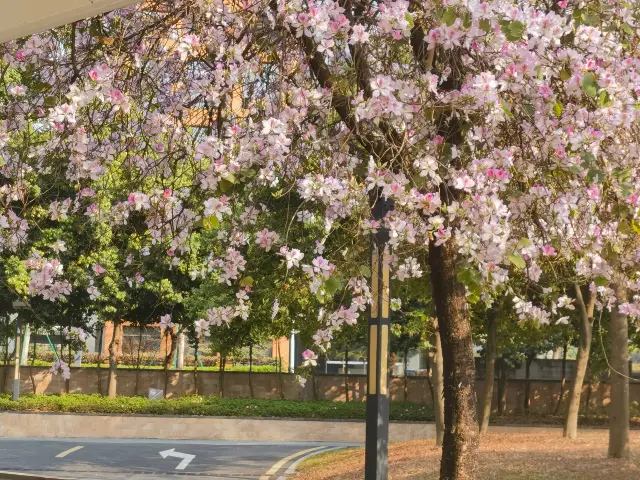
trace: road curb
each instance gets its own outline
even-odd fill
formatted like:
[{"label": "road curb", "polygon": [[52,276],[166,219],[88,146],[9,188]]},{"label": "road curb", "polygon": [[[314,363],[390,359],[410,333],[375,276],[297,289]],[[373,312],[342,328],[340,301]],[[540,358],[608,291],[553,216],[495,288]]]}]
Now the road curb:
[{"label": "road curb", "polygon": [[31,474],[25,474],[14,472],[0,471],[0,480],[69,480],[61,477],[55,477],[39,475]]},{"label": "road curb", "polygon": [[[365,421],[308,421],[304,419],[222,417],[106,415],[68,413],[64,414],[1,412],[0,417],[0,437],[15,437],[70,438],[196,440],[216,440],[231,441],[363,443],[365,438]],[[431,438],[435,436],[435,426],[431,423],[399,423],[391,422],[389,440],[396,442]]]}]

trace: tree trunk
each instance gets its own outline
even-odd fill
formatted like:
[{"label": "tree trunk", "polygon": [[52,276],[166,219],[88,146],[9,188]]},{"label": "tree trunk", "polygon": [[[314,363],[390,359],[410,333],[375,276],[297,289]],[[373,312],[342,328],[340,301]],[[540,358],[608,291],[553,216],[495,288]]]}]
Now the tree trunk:
[{"label": "tree trunk", "polygon": [[[2,379],[2,385],[0,389],[0,392],[5,392],[6,384],[7,377],[9,368],[9,356],[8,337],[6,337],[4,344],[3,372]],[[8,321],[5,316],[5,326],[8,326]]]},{"label": "tree trunk", "polygon": [[580,286],[576,284],[575,289],[577,303],[580,315],[580,333],[578,351],[575,367],[575,372],[569,390],[569,402],[564,425],[563,436],[572,440],[577,438],[578,419],[583,383],[588,364],[592,337],[592,330],[594,318],[595,296],[590,294],[588,300],[585,302]]},{"label": "tree trunk", "polygon": [[[173,328],[167,328],[165,332],[165,346],[166,346],[164,362],[164,390],[163,394],[164,398],[167,398],[168,391],[169,366],[173,363],[175,356],[175,351],[174,347],[177,342],[177,334]],[[172,341],[169,345],[169,338]]]},{"label": "tree trunk", "polygon": [[497,323],[495,318],[496,314],[495,310],[491,309],[487,313],[487,333],[486,354],[485,377],[485,385],[484,392],[482,416],[480,424],[480,434],[487,433],[489,424],[494,386],[496,354],[496,337]]},{"label": "tree trunk", "polygon": [[524,409],[525,413],[529,413],[531,401],[531,392],[530,369],[533,359],[534,361],[535,355],[530,353],[526,355],[525,366],[525,382],[524,405]]},{"label": "tree trunk", "polygon": [[557,415],[560,409],[561,405],[563,401],[565,387],[566,381],[566,360],[568,348],[568,340],[563,346],[563,354],[561,367],[562,377],[559,396],[554,410],[554,414]]},{"label": "tree trunk", "polygon": [[226,360],[227,360],[225,355],[222,355],[221,358],[220,362],[219,375],[220,381],[219,394],[220,398],[224,398],[224,377],[226,364]]},{"label": "tree trunk", "polygon": [[587,375],[588,379],[587,390],[585,398],[584,409],[587,413],[589,411],[590,407],[590,403],[591,397],[593,390],[593,379],[588,367],[587,371]]},{"label": "tree trunk", "polygon": [[431,342],[435,349],[434,353],[432,371],[435,394],[434,399],[434,412],[436,431],[436,446],[441,447],[443,444],[445,425],[445,408],[444,393],[443,362],[442,345],[438,328],[438,320],[434,317],[434,333]]},{"label": "tree trunk", "polygon": [[194,385],[195,395],[199,395],[198,373],[199,360],[198,357],[198,342],[196,339],[196,342],[194,352]]},{"label": "tree trunk", "polygon": [[[71,348],[71,343],[69,343],[68,348],[68,366],[71,367],[73,360]],[[70,392],[70,379],[66,379],[65,382],[65,394],[69,394]],[[62,349],[61,352],[62,354]]]},{"label": "tree trunk", "polygon": [[345,350],[345,365],[344,378],[344,382],[345,394],[346,402],[349,402],[349,395],[348,374],[348,347],[346,347]]},{"label": "tree trunk", "polygon": [[408,399],[408,374],[407,370],[408,366],[408,348],[405,348],[403,353],[404,357],[403,362],[404,384],[403,391],[403,396],[405,403]]},{"label": "tree trunk", "polygon": [[280,346],[280,339],[278,339],[276,343],[277,357],[277,375],[279,394],[281,400],[285,399],[283,390],[282,377],[282,360]]},{"label": "tree trunk", "polygon": [[109,348],[109,370],[108,393],[108,398],[115,398],[117,394],[117,370],[119,354],[122,340],[122,320],[116,315],[117,319],[113,320],[113,333]]},{"label": "tree trunk", "polygon": [[442,346],[443,362],[445,426],[440,474],[440,479],[455,480],[474,479],[477,468],[477,455],[479,443],[479,432],[476,408],[475,369],[470,320],[464,285],[457,279],[456,272],[457,248],[453,237],[440,246],[430,245],[429,258],[431,280]]},{"label": "tree trunk", "polygon": [[37,388],[33,371],[34,365],[36,359],[37,353],[37,349],[36,338],[37,331],[33,331],[33,356],[31,360],[29,372],[31,381],[32,383],[33,394],[37,394]]},{"label": "tree trunk", "polygon": [[316,401],[320,400],[319,399],[319,387],[318,382],[317,371],[319,370],[319,366],[318,365],[314,367],[312,367],[311,379],[312,378],[313,395],[313,399]]},{"label": "tree trunk", "polygon": [[253,351],[253,343],[250,343],[249,346],[249,376],[248,374],[249,379],[249,383],[250,395],[252,399],[255,398],[253,385],[252,376]]},{"label": "tree trunk", "polygon": [[617,302],[611,311],[610,330],[611,343],[610,362],[611,402],[609,408],[609,444],[608,453],[609,457],[629,459],[630,455],[629,436],[629,422],[630,418],[629,405],[629,370],[628,366],[629,356],[628,331],[628,316],[620,311],[619,305],[627,301],[627,289],[621,285],[611,285],[616,294]]},{"label": "tree trunk", "polygon": [[435,407],[436,403],[433,383],[431,377],[432,373],[431,362],[431,355],[432,355],[431,351],[426,351],[425,354],[426,371],[427,377],[427,381],[432,401],[432,405]]},{"label": "tree trunk", "polygon": [[141,349],[143,337],[143,327],[139,325],[138,345],[136,362],[136,366],[135,385],[134,395],[137,396],[139,392],[139,377],[140,373],[141,355]]},{"label": "tree trunk", "polygon": [[104,326],[100,330],[98,342],[98,347],[97,366],[96,370],[97,376],[97,384],[98,394],[102,396],[103,394],[101,372],[101,368],[103,348],[103,344]]},{"label": "tree trunk", "polygon": [[498,412],[502,414],[506,413],[507,409],[507,395],[508,377],[507,366],[506,362],[504,358],[499,358],[499,371],[498,394]]}]

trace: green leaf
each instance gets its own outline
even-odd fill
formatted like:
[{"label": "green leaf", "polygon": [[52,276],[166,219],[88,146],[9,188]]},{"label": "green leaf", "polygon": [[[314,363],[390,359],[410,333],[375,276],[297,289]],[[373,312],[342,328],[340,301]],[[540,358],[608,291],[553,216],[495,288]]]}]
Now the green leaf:
[{"label": "green leaf", "polygon": [[319,288],[316,292],[316,298],[320,303],[324,303],[325,301],[325,297],[323,291],[320,289]]},{"label": "green leaf", "polygon": [[570,79],[572,74],[571,70],[565,68],[560,71],[560,78],[562,81],[566,81]]},{"label": "green leaf", "polygon": [[623,220],[619,222],[618,227],[618,231],[624,234],[630,235],[635,232],[634,231],[634,227],[633,229],[631,222],[627,220]]},{"label": "green leaf", "polygon": [[407,21],[409,29],[412,29],[414,26],[414,21],[413,14],[412,16],[409,12],[405,12],[405,20]]},{"label": "green leaf", "polygon": [[533,244],[528,238],[524,237],[522,238],[520,238],[516,248],[519,249],[527,247],[532,245]]},{"label": "green leaf", "polygon": [[441,21],[447,25],[448,26],[452,26],[455,21],[457,17],[457,15],[454,8],[450,6],[445,12],[442,17]]},{"label": "green leaf", "polygon": [[633,29],[634,28],[629,25],[630,24],[624,23],[622,26],[623,31],[628,34],[633,36],[635,33]]},{"label": "green leaf", "polygon": [[245,168],[247,169],[243,169],[238,172],[240,176],[247,179],[251,179],[255,177],[257,175],[256,171],[250,168]]},{"label": "green leaf", "polygon": [[219,182],[218,186],[221,192],[225,193],[229,191],[233,188],[233,183],[227,179],[223,179]]},{"label": "green leaf", "polygon": [[518,268],[523,269],[526,267],[526,263],[524,259],[519,255],[514,253],[515,254],[512,254],[508,255],[508,259],[512,264]]},{"label": "green leaf", "polygon": [[220,225],[220,223],[219,219],[215,216],[210,216],[203,219],[203,226],[205,230],[209,231],[211,230],[218,229]]},{"label": "green leaf", "polygon": [[469,12],[465,12],[463,16],[463,26],[466,28],[470,28],[472,24],[472,18]]},{"label": "green leaf", "polygon": [[505,32],[506,38],[510,41],[518,41],[522,39],[522,37],[526,30],[526,25],[519,21],[510,21]]},{"label": "green leaf", "polygon": [[581,18],[584,23],[585,24],[589,26],[598,26],[600,23],[600,18],[597,14],[593,14],[583,13],[581,16]]},{"label": "green leaf", "polygon": [[608,285],[608,281],[605,277],[599,276],[594,279],[594,283],[597,285],[595,286],[604,287]]},{"label": "green leaf", "polygon": [[553,106],[553,109],[554,113],[557,117],[561,117],[562,115],[563,109],[563,105],[557,101],[556,101]]},{"label": "green leaf", "polygon": [[581,156],[582,162],[583,167],[588,168],[590,168],[596,161],[596,159],[594,155],[590,152],[586,152]]},{"label": "green leaf", "polygon": [[587,72],[583,77],[582,82],[582,88],[585,93],[592,97],[597,96],[598,86],[595,75],[591,72]]},{"label": "green leaf", "polygon": [[600,94],[598,101],[598,105],[601,107],[606,107],[612,104],[609,94],[606,90],[603,90]]},{"label": "green leaf", "polygon": [[459,270],[456,275],[458,280],[465,285],[469,285],[474,282],[474,277],[473,272],[471,269],[467,268],[468,269]]},{"label": "green leaf", "polygon": [[501,99],[501,105],[504,112],[507,117],[507,118],[512,119],[514,118],[514,116],[506,101],[503,99]]},{"label": "green leaf", "polygon": [[249,276],[242,278],[239,284],[242,287],[253,287],[254,281],[253,277]]},{"label": "green leaf", "polygon": [[489,33],[494,30],[493,29],[491,25],[491,22],[487,19],[481,19],[479,22],[479,28],[485,32],[485,33]]},{"label": "green leaf", "polygon": [[337,279],[332,277],[332,278],[327,279],[324,283],[324,290],[325,290],[327,294],[332,295],[340,288],[340,281]]},{"label": "green leaf", "polygon": [[46,107],[55,107],[57,104],[58,103],[56,98],[51,96],[48,96],[44,98],[43,105]]},{"label": "green leaf", "polygon": [[531,117],[533,117],[535,113],[535,108],[532,104],[528,103],[524,103],[523,106],[524,111]]},{"label": "green leaf", "polygon": [[638,225],[635,221],[635,219],[632,219],[632,223],[631,223],[633,231],[638,234],[640,235],[640,225]]},{"label": "green leaf", "polygon": [[590,169],[587,174],[587,178],[590,182],[594,182],[597,178],[598,182],[603,180],[605,176],[604,172],[598,169],[594,168]]},{"label": "green leaf", "polygon": [[361,275],[363,275],[365,277],[370,278],[371,276],[371,269],[366,265],[361,265],[359,268]]},{"label": "green leaf", "polygon": [[466,298],[468,303],[470,304],[474,304],[478,302],[480,300],[480,296],[479,295],[475,293],[470,293]]}]

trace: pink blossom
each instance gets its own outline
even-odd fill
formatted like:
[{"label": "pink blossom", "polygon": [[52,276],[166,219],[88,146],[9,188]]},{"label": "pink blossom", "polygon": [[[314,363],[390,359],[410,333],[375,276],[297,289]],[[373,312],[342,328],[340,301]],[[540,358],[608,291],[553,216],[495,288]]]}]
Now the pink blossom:
[{"label": "pink blossom", "polygon": [[553,257],[557,255],[555,248],[551,245],[545,244],[542,248],[542,252],[543,256],[546,256]]}]

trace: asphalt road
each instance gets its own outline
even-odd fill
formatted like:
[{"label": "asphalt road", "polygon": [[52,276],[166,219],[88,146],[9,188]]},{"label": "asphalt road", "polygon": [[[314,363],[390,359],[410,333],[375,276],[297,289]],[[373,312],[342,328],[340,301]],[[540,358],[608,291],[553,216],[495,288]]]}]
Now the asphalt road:
[{"label": "asphalt road", "polygon": [[[238,480],[283,480],[291,477],[297,461],[307,456],[333,449],[353,446],[353,444],[245,442],[199,441],[61,439],[24,438],[0,438],[0,472],[10,472],[32,476],[50,477],[73,480],[87,479],[108,480],[196,479],[203,480],[233,479]],[[0,473],[0,479],[11,478]]]}]

